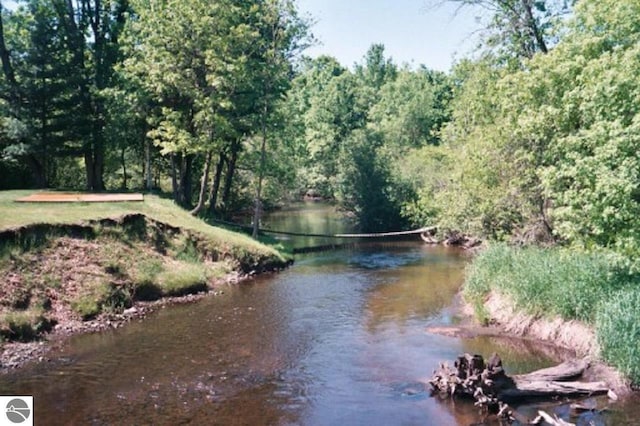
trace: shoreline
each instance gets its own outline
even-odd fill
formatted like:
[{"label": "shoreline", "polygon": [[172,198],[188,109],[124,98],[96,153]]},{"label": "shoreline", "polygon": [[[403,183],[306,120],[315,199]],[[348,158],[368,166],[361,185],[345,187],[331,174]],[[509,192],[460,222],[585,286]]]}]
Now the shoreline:
[{"label": "shoreline", "polygon": [[594,331],[588,326],[577,321],[567,321],[557,318],[550,319],[523,313],[517,310],[507,298],[493,292],[487,297],[484,306],[489,318],[488,325],[482,325],[477,320],[472,305],[464,299],[460,291],[454,299],[451,308],[460,318],[460,324],[448,326],[437,326],[426,328],[427,332],[455,338],[471,338],[482,336],[510,339],[519,339],[537,343],[557,349],[559,354],[563,354],[563,361],[579,358],[587,359],[590,365],[585,374],[585,379],[593,381],[604,381],[614,392],[617,396],[622,398],[630,396],[634,391],[629,380],[618,371],[604,362],[599,355],[599,349]]},{"label": "shoreline", "polygon": [[141,320],[159,308],[175,304],[190,303],[221,292],[224,285],[232,285],[259,275],[283,270],[294,261],[277,251],[245,237],[211,227],[176,226],[141,213],[126,213],[119,216],[64,224],[37,223],[0,230],[0,272],[5,278],[0,285],[0,374],[20,368],[34,361],[48,361],[53,351],[62,347],[70,336],[117,329],[132,321]]},{"label": "shoreline", "polygon": [[[171,306],[195,303],[207,297],[214,297],[224,293],[223,286],[239,285],[257,276],[249,274],[241,274],[233,272],[222,279],[215,280],[206,291],[180,296],[165,297],[152,301],[135,301],[131,307],[126,309],[121,313],[103,313],[93,319],[86,321],[70,318],[60,322],[49,332],[32,341],[6,341],[1,343],[2,351],[0,355],[0,375],[7,374],[32,364],[39,363],[54,362],[57,357],[53,353],[61,352],[72,337],[86,334],[101,333],[122,328],[135,321],[143,321],[159,310]],[[260,275],[275,274],[278,270],[260,273]]]}]

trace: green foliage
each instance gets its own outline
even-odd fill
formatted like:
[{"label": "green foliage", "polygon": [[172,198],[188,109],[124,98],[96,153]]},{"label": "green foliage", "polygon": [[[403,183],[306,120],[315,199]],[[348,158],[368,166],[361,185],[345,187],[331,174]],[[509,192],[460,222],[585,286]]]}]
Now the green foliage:
[{"label": "green foliage", "polygon": [[604,359],[630,378],[635,384],[640,383],[640,314],[638,308],[640,301],[640,293],[636,287],[628,290],[616,293],[614,297],[604,303],[598,312],[596,320],[596,331],[602,355]]},{"label": "green foliage", "polygon": [[547,316],[558,316],[566,320],[581,320],[594,326],[603,359],[621,371],[637,383],[640,379],[639,341],[640,337],[640,315],[637,308],[640,303],[640,288],[638,284],[638,275],[630,275],[627,268],[621,268],[615,257],[608,253],[588,254],[572,250],[527,248],[520,249],[498,244],[481,253],[467,269],[467,280],[463,289],[465,298],[472,303],[478,318],[488,320],[483,301],[490,292],[496,292],[510,297],[518,308],[533,314]]},{"label": "green foliage", "polygon": [[187,236],[182,241],[178,242],[176,247],[177,253],[174,258],[184,262],[194,263],[198,263],[202,261],[202,254],[198,252],[198,250],[194,242],[191,238]]},{"label": "green foliage", "polygon": [[391,227],[401,225],[401,220],[397,206],[394,202],[394,195],[390,180],[390,172],[388,166],[380,157],[377,150],[380,144],[379,134],[363,130],[353,132],[347,142],[348,148],[344,150],[341,162],[341,176],[342,180],[339,185],[339,199],[344,207],[355,213],[361,228],[367,231],[389,231]]},{"label": "green foliage", "polygon": [[120,312],[131,305],[132,300],[130,292],[125,286],[118,285],[99,279],[88,283],[83,288],[81,293],[70,302],[71,309],[78,314],[84,320],[92,319],[102,312]]},{"label": "green foliage", "polygon": [[312,191],[323,196],[337,199],[343,208],[356,216],[363,230],[397,229],[406,225],[406,217],[420,213],[401,214],[403,208],[414,203],[420,190],[421,172],[417,164],[409,171],[406,166],[408,159],[418,149],[426,145],[437,145],[440,141],[439,131],[449,117],[448,107],[451,97],[451,88],[448,78],[443,74],[421,68],[415,71],[408,68],[399,69],[390,59],[384,57],[384,46],[373,45],[353,73],[343,68],[332,58],[323,57],[305,63],[300,73],[293,82],[285,107],[291,116],[300,157],[298,168],[300,192]]},{"label": "green foliage", "polygon": [[171,265],[171,268],[166,268],[160,261],[149,261],[138,266],[134,282],[134,298],[137,300],[155,300],[162,297],[179,296],[207,291],[208,287],[208,274],[214,275],[221,274],[220,270],[210,270],[201,263],[193,263],[181,262]]},{"label": "green foliage", "polygon": [[421,207],[428,212],[424,217],[434,216],[442,229],[456,229],[497,239],[516,238],[525,242],[559,240],[591,250],[600,247],[614,250],[632,260],[640,250],[638,229],[640,181],[637,151],[639,146],[637,113],[640,100],[638,73],[638,41],[640,37],[636,2],[604,2],[577,4],[574,18],[568,24],[562,38],[549,53],[534,55],[513,68],[486,58],[474,63],[463,60],[453,72],[454,98],[451,104],[452,120],[442,131],[442,149],[426,152],[423,157],[431,167],[418,192],[418,200],[404,209],[413,218],[421,218]]},{"label": "green foliage", "polygon": [[161,297],[161,292],[157,284],[159,275],[165,270],[162,260],[153,258],[151,259],[147,259],[137,262],[133,275],[134,298],[137,300],[155,300]]}]

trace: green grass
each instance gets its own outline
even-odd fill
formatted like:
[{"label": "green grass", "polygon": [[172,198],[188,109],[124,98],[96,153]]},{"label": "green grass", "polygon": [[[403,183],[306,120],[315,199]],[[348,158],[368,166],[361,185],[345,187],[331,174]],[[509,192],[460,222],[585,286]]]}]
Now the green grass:
[{"label": "green grass", "polygon": [[163,296],[179,296],[196,293],[207,290],[207,284],[208,280],[206,268],[202,264],[186,263],[179,263],[166,270],[158,275],[158,284]]},{"label": "green grass", "polygon": [[109,298],[111,291],[109,283],[99,280],[94,281],[86,284],[81,294],[71,301],[71,308],[85,320],[93,318],[101,312],[103,306]]},{"label": "green grass", "polygon": [[18,203],[14,200],[37,192],[32,190],[19,190],[17,191],[0,191],[0,230],[38,223],[58,224],[62,223],[69,224],[79,223],[87,220],[121,216],[130,213],[141,213],[153,219],[185,229],[198,232],[217,245],[230,252],[244,256],[281,256],[277,251],[256,241],[245,235],[209,225],[201,219],[192,216],[184,210],[178,207],[170,200],[164,199],[155,195],[145,195],[145,202],[90,203]]},{"label": "green grass", "polygon": [[34,340],[41,332],[51,330],[52,323],[43,315],[42,309],[37,308],[27,310],[7,312],[0,315],[0,337],[11,340],[24,341]]},{"label": "green grass", "polygon": [[74,299],[70,301],[71,308],[85,320],[91,319],[103,312],[120,312],[131,305],[132,301],[132,297],[130,289],[126,286],[116,285],[100,279],[97,279],[92,282],[87,283],[82,292]]},{"label": "green grass", "polygon": [[494,245],[480,254],[468,268],[466,282],[463,288],[464,297],[474,306],[477,317],[481,320],[487,319],[484,303],[486,296],[493,291],[510,297],[518,309],[531,314],[552,317],[556,316],[568,320],[580,320],[594,327],[601,346],[603,359],[627,374],[633,380],[640,383],[640,284],[637,276],[632,275],[617,262],[616,258],[603,253],[587,253],[564,249],[515,248],[504,245]]},{"label": "green grass", "polygon": [[[170,201],[148,194],[142,203],[15,203],[15,199],[28,195],[33,191],[0,191],[0,231],[13,229],[0,243],[0,274],[13,274],[21,285],[0,285],[0,310],[4,316],[0,320],[0,337],[11,340],[26,340],[37,336],[48,316],[56,315],[51,303],[59,303],[70,309],[84,320],[92,319],[104,312],[121,312],[137,300],[154,300],[168,296],[180,296],[208,290],[209,282],[233,271],[248,272],[284,266],[286,259],[274,248],[263,245],[247,236],[212,226],[193,216]],[[126,220],[106,220],[89,224],[88,220],[113,219],[126,215]],[[69,281],[63,282],[67,271],[72,272]],[[27,225],[28,229],[14,230]],[[34,315],[35,309],[42,314]]]},{"label": "green grass", "polygon": [[614,298],[604,302],[596,317],[596,332],[603,358],[616,367],[636,383],[640,383],[640,291],[636,288],[632,288],[616,294]]},{"label": "green grass", "polygon": [[480,254],[469,267],[464,291],[465,297],[477,306],[481,306],[484,297],[491,289],[510,296],[518,308],[535,315],[559,316],[565,319],[575,319],[590,323],[595,322],[595,313],[602,301],[611,298],[613,294],[628,285],[632,278],[602,254],[591,254],[559,249],[523,248],[514,248],[503,245],[495,245]]}]

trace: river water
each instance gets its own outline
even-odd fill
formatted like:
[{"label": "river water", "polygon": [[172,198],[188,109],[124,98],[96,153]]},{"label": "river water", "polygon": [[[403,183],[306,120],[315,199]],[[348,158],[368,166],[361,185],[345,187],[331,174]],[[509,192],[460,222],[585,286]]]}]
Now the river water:
[{"label": "river water", "polygon": [[[524,372],[556,363],[554,352],[539,345],[511,340],[488,338],[462,339],[440,336],[426,332],[428,326],[455,323],[456,319],[451,303],[463,280],[464,266],[468,260],[462,252],[438,247],[428,247],[418,242],[378,244],[301,256],[291,268],[279,274],[260,277],[238,285],[230,285],[196,303],[164,308],[144,320],[114,331],[74,337],[52,361],[34,365],[0,377],[0,394],[34,395],[37,425],[95,424],[335,425],[457,425],[488,424],[471,403],[445,401],[430,397],[425,382],[441,360],[450,360],[462,352],[500,353],[510,373]],[[286,224],[287,229],[311,229],[315,232],[337,232],[349,229],[326,206],[316,205],[271,216],[269,227]],[[635,424],[615,410],[606,416],[583,416],[580,424]],[[568,406],[548,407],[566,417]],[[537,407],[524,407],[522,412],[531,414]],[[323,242],[304,240],[303,244]]]}]

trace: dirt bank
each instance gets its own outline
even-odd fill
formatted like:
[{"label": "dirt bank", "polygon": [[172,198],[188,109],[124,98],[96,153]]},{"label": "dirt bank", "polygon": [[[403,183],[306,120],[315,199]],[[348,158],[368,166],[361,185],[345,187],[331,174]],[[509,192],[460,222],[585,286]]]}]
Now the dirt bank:
[{"label": "dirt bank", "polygon": [[66,336],[86,332],[96,332],[120,327],[131,321],[140,319],[159,307],[169,304],[192,302],[206,295],[223,291],[223,284],[235,283],[259,273],[280,270],[290,263],[273,251],[231,244],[221,244],[194,230],[171,226],[139,214],[131,214],[112,219],[105,219],[70,225],[37,224],[0,231],[0,277],[0,338],[3,342],[0,358],[0,370],[16,369],[31,360],[46,360],[51,351],[60,347]]}]

